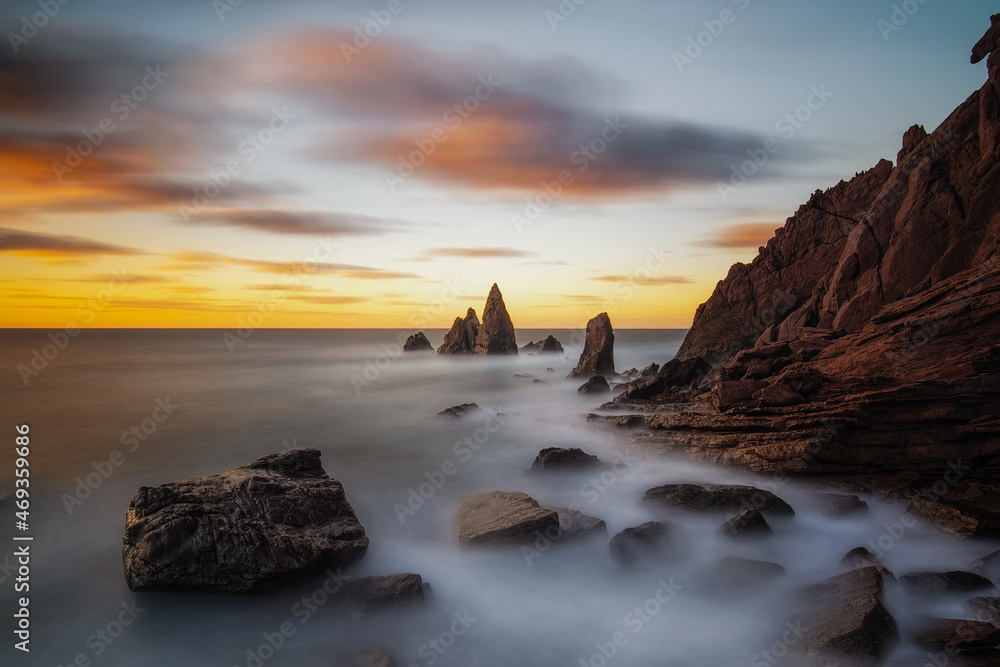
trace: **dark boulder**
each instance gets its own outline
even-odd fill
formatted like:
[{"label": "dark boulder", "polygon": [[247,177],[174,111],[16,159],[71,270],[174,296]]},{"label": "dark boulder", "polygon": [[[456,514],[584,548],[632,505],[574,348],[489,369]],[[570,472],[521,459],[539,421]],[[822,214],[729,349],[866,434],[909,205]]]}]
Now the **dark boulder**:
[{"label": "dark boulder", "polygon": [[852,514],[861,513],[868,513],[869,509],[867,503],[855,495],[833,494],[822,493],[813,495],[822,513],[830,517],[839,517]]},{"label": "dark boulder", "polygon": [[967,620],[934,618],[926,620],[908,634],[915,643],[931,649],[948,649],[949,654],[962,653],[974,653],[993,650],[1000,642],[1000,629],[989,623]]},{"label": "dark boulder", "polygon": [[339,597],[340,604],[346,607],[356,619],[378,611],[424,603],[429,588],[420,575],[407,573],[384,576],[372,576],[345,583]]},{"label": "dark boulder", "polygon": [[122,551],[126,582],[132,591],[202,589],[241,593],[278,580],[304,577],[327,569],[346,568],[363,558],[369,542],[339,482],[328,477],[322,467],[319,450],[307,449],[265,456],[226,473],[139,489],[129,506]]},{"label": "dark boulder", "polygon": [[468,403],[451,407],[441,411],[436,415],[443,418],[458,419],[475,414],[487,415],[476,403]]},{"label": "dark boulder", "polygon": [[757,589],[784,575],[787,571],[779,564],[768,562],[732,557],[727,557],[709,572],[707,589],[711,592],[729,595],[746,593]]},{"label": "dark boulder", "polygon": [[582,395],[587,395],[611,392],[611,388],[607,380],[604,376],[598,375],[593,377],[592,377],[584,384],[578,388],[578,393]]},{"label": "dark boulder", "polygon": [[903,575],[900,580],[905,589],[916,595],[937,597],[942,596],[957,596],[989,590],[993,588],[992,581],[972,572],[956,571],[949,572],[917,572]]},{"label": "dark boulder", "polygon": [[755,509],[748,509],[725,523],[719,528],[723,533],[732,537],[753,537],[771,535],[772,531],[769,525],[759,511]]},{"label": "dark boulder", "polygon": [[532,471],[573,470],[583,469],[601,465],[600,460],[596,456],[587,454],[579,448],[545,448],[539,452],[531,467]]},{"label": "dark boulder", "polygon": [[423,332],[418,332],[410,336],[409,336],[403,346],[403,352],[433,351],[433,348]]},{"label": "dark boulder", "polygon": [[696,511],[709,511],[728,512],[753,509],[776,515],[792,516],[795,512],[786,502],[769,491],[750,486],[705,484],[668,484],[649,489],[643,496],[643,501],[656,505]]},{"label": "dark boulder", "polygon": [[633,527],[627,528],[613,537],[610,542],[609,546],[611,554],[621,565],[632,566],[644,561],[655,560],[662,556],[670,543],[670,525],[660,522],[652,521]]}]

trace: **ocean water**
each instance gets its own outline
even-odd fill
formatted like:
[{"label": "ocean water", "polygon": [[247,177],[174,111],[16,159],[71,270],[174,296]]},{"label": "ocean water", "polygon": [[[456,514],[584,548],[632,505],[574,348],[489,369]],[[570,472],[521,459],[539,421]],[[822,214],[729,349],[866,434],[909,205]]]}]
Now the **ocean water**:
[{"label": "ocean water", "polygon": [[[636,666],[715,667],[790,664],[778,639],[790,612],[787,593],[845,570],[838,562],[849,549],[863,544],[883,552],[884,563],[898,575],[915,570],[962,569],[1000,544],[949,541],[923,525],[903,525],[900,508],[868,497],[871,513],[842,519],[825,518],[814,506],[811,486],[675,458],[625,459],[610,435],[587,425],[584,417],[604,399],[577,395],[578,380],[565,379],[581,349],[567,345],[566,354],[497,358],[390,355],[399,332],[380,330],[260,330],[231,352],[217,330],[84,330],[25,386],[15,369],[48,342],[46,330],[0,331],[0,359],[6,375],[0,393],[13,463],[14,425],[30,423],[32,490],[31,654],[12,650],[10,604],[6,602],[2,664],[171,667],[291,665],[313,667],[341,664],[342,656],[379,644],[393,653],[399,666]],[[326,472],[340,480],[371,540],[370,552],[349,576],[416,572],[434,591],[425,607],[385,612],[353,622],[321,605],[306,616],[300,602],[322,586],[323,577],[251,597],[197,593],[130,593],[123,579],[120,545],[128,503],[139,487],[221,472],[269,453],[304,447],[321,449]],[[457,543],[456,510],[465,496],[492,490],[525,491],[546,506],[576,506],[607,522],[609,535],[655,518],[673,521],[676,547],[662,563],[627,571],[610,558],[606,539],[538,545],[537,550],[463,550]],[[774,490],[797,510],[794,518],[772,521],[773,538],[736,542],[717,533],[725,517],[656,513],[638,502],[646,489],[667,482],[745,482]],[[727,555],[771,561],[786,567],[787,575],[745,596],[710,594],[704,585],[712,568]],[[671,359],[684,331],[616,331],[616,359],[619,370]],[[579,447],[617,465],[611,473],[524,475],[540,448]],[[966,617],[959,601],[921,602],[890,588],[889,605],[905,630],[922,614]],[[481,416],[450,422],[434,416],[442,409],[469,401],[503,417],[498,429]],[[5,602],[13,598],[12,546],[0,550],[0,584]],[[903,641],[896,654],[915,666],[930,660],[926,653]],[[551,334],[564,341],[574,340],[570,331],[520,331],[521,344]],[[1,504],[6,543],[14,532],[13,504]],[[0,491],[13,489],[13,465],[4,465]],[[145,424],[144,440],[122,435]],[[433,345],[440,344],[444,331],[427,331]],[[277,640],[282,624],[294,631]]]}]

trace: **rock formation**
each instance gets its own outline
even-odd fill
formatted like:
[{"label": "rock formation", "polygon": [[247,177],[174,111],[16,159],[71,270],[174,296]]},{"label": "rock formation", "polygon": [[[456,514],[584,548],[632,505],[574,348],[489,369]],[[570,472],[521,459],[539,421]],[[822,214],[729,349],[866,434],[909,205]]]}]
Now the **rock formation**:
[{"label": "rock formation", "polygon": [[613,537],[609,545],[611,556],[624,566],[633,566],[643,561],[654,560],[661,560],[664,552],[670,545],[671,528],[669,524],[651,521],[638,526],[627,528]]},{"label": "rock formation", "polygon": [[403,346],[403,352],[429,351],[433,351],[433,348],[423,332],[421,331],[408,337]]},{"label": "rock formation", "polygon": [[[736,264],[701,307],[675,359],[663,365],[655,377],[635,379],[608,408],[641,407],[647,431],[629,436],[664,449],[683,448],[699,457],[765,472],[854,473],[914,471],[930,482],[948,472],[964,481],[994,478],[1000,455],[1000,126],[1000,54],[997,49],[997,17],[973,58],[989,57],[989,80],[929,135],[919,126],[907,131],[895,166],[885,159],[871,169],[810,198],[748,265]],[[967,513],[969,521],[957,517],[953,524],[976,522],[978,535],[998,528],[1000,516]],[[939,497],[919,499],[921,503],[943,502]],[[928,512],[943,515],[942,508],[926,507]]]},{"label": "rock formation", "polygon": [[549,471],[576,470],[590,468],[601,465],[599,457],[588,454],[578,448],[553,448],[542,449],[534,461],[531,468],[532,471]]},{"label": "rock formation", "polygon": [[479,329],[473,350],[474,354],[507,355],[517,355],[518,351],[513,324],[507,311],[500,290],[495,282],[488,296],[483,313],[482,325]]},{"label": "rock formation", "polygon": [[470,307],[464,319],[456,318],[451,329],[445,336],[443,343],[437,350],[438,354],[472,354],[480,328],[480,322],[474,309]]},{"label": "rock formation", "polygon": [[493,492],[476,495],[466,499],[459,508],[459,542],[465,545],[486,545],[500,543],[518,543],[531,541],[539,531],[559,536],[560,524],[557,512],[540,507],[536,501],[524,493]]},{"label": "rock formation", "polygon": [[578,388],[578,393],[584,395],[606,393],[611,391],[611,387],[606,378],[602,375],[597,375],[592,377],[585,383]]},{"label": "rock formation", "polygon": [[591,377],[597,375],[614,375],[614,335],[611,322],[607,313],[601,313],[587,323],[584,347],[577,365],[571,372],[569,377]]},{"label": "rock formation", "polygon": [[328,477],[322,467],[319,450],[307,449],[266,456],[222,474],[139,489],[127,510],[123,555],[126,582],[132,591],[155,590],[209,589],[237,593],[247,592],[263,584],[349,566],[364,557],[369,542],[339,482]]},{"label": "rock formation", "polygon": [[520,352],[528,354],[534,354],[563,353],[564,349],[561,343],[553,336],[549,335],[546,339],[536,342],[530,342],[520,348]]}]

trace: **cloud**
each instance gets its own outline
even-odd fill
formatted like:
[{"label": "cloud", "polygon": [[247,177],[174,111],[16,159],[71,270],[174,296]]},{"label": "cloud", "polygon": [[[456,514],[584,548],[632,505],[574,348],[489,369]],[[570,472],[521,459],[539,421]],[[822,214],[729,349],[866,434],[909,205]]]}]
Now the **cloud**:
[{"label": "cloud", "polygon": [[[325,160],[366,162],[403,175],[399,164],[411,162],[416,177],[480,190],[539,191],[542,182],[553,182],[564,171],[569,178],[559,186],[564,193],[579,197],[596,197],[648,191],[663,192],[690,186],[714,184],[730,174],[731,165],[746,158],[746,150],[761,146],[766,137],[729,128],[660,117],[630,117],[614,110],[619,87],[572,58],[521,61],[495,51],[436,52],[409,41],[382,39],[347,62],[338,44],[352,37],[332,28],[283,33],[245,64],[263,76],[268,76],[330,116],[346,120],[353,132],[334,131],[314,153]],[[813,155],[815,151],[800,143],[785,155],[786,166]]]},{"label": "cloud", "polygon": [[437,257],[470,258],[522,258],[538,256],[538,253],[507,247],[438,247],[425,250],[413,261],[429,261]]},{"label": "cloud", "polygon": [[191,218],[194,224],[232,227],[277,234],[332,236],[354,236],[377,235],[406,229],[405,222],[363,215],[337,212],[283,210],[237,209],[213,211]]},{"label": "cloud", "polygon": [[149,254],[141,250],[75,236],[33,233],[12,229],[0,228],[0,251],[32,256],[63,258],[95,256],[129,256]]},{"label": "cloud", "polygon": [[689,277],[672,275],[647,277],[633,276],[604,275],[591,278],[591,280],[618,283],[630,283],[645,286],[654,286],[672,284],[686,284],[694,282]]},{"label": "cloud", "polygon": [[765,223],[742,223],[722,227],[714,231],[714,235],[697,243],[697,245],[708,247],[727,249],[757,248],[765,245],[774,235],[776,229],[782,225],[764,222]]},{"label": "cloud", "polygon": [[211,271],[227,267],[244,267],[259,272],[300,277],[307,280],[310,275],[334,275],[350,279],[367,280],[418,279],[419,275],[409,272],[391,271],[374,267],[341,263],[289,262],[234,257],[218,253],[194,250],[178,250],[168,256],[168,263],[159,267],[162,271]]}]

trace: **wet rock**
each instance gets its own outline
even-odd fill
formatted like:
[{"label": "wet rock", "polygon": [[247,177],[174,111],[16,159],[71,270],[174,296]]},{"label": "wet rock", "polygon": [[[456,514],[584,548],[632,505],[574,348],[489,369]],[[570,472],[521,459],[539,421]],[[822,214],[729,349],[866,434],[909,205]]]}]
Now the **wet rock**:
[{"label": "wet rock", "polygon": [[284,579],[301,578],[327,569],[346,568],[361,559],[367,551],[368,538],[346,498],[342,485],[323,471],[318,450],[306,449],[261,457],[247,465],[216,475],[139,489],[128,508],[122,552],[126,582],[132,591],[202,589],[241,593]]},{"label": "wet rock", "polygon": [[739,515],[729,520],[719,528],[722,532],[732,537],[754,537],[758,536],[771,535],[772,531],[769,525],[759,511],[755,509],[750,509],[743,512]]},{"label": "wet rock", "polygon": [[991,581],[975,573],[962,571],[952,571],[948,572],[916,572],[904,575],[899,579],[906,590],[914,594],[928,596],[955,596],[975,593],[992,589],[993,585]]},{"label": "wet rock", "polygon": [[500,290],[495,282],[488,296],[483,314],[482,322],[475,340],[473,353],[484,355],[518,355],[514,326],[506,308]]},{"label": "wet rock", "polygon": [[578,388],[578,393],[584,395],[604,393],[610,392],[611,388],[607,380],[604,376],[597,375],[597,376],[592,377],[583,385]]},{"label": "wet rock", "polygon": [[966,603],[968,607],[978,620],[996,625],[1000,625],[1000,597],[974,597]]},{"label": "wet rock", "polygon": [[470,415],[479,414],[485,415],[486,413],[475,403],[467,403],[445,409],[436,414],[439,417],[454,419],[459,419]]},{"label": "wet rock", "polygon": [[956,502],[941,498],[934,500],[919,497],[912,500],[907,508],[907,512],[928,522],[945,532],[956,537],[1000,537],[1000,514],[974,505],[967,502]]},{"label": "wet rock", "polygon": [[445,336],[443,343],[437,350],[438,354],[473,354],[476,342],[481,325],[474,309],[470,307],[464,319],[456,318],[451,329]]},{"label": "wet rock", "polygon": [[868,513],[869,509],[867,503],[855,495],[829,494],[816,494],[813,496],[818,502],[821,512],[830,517],[838,517],[860,513]]},{"label": "wet rock", "polygon": [[536,501],[526,494],[517,492],[493,492],[479,494],[466,499],[459,508],[458,516],[459,528],[459,542],[465,545],[486,545],[498,543],[520,543],[532,539],[536,532],[559,534],[559,517],[555,511],[540,507]]},{"label": "wet rock", "polygon": [[397,663],[389,653],[380,647],[376,647],[354,656],[349,663],[350,667],[397,667]]},{"label": "wet rock", "polygon": [[883,604],[883,577],[875,567],[852,570],[844,574],[833,577],[803,591],[801,596],[808,608],[792,624],[801,635],[802,641],[791,645],[790,650],[797,654],[819,658],[818,664],[877,665],[889,654],[898,639],[898,625]]},{"label": "wet rock", "polygon": [[709,572],[707,589],[714,593],[723,593],[727,595],[747,593],[766,585],[785,574],[787,570],[779,564],[768,562],[732,557],[727,557]]},{"label": "wet rock", "polygon": [[612,557],[624,566],[633,566],[645,561],[655,560],[662,556],[669,545],[671,531],[669,525],[661,522],[652,521],[633,527],[627,528],[613,537],[610,542],[609,546]]},{"label": "wet rock", "polygon": [[423,332],[418,332],[410,336],[409,336],[404,344],[403,348],[403,352],[433,351],[433,348]]},{"label": "wet rock", "polygon": [[841,561],[841,564],[856,569],[860,569],[868,567],[874,567],[883,575],[884,579],[893,582],[897,582],[893,573],[883,565],[879,558],[863,547],[858,547],[849,551]]},{"label": "wet rock", "polygon": [[950,653],[973,653],[993,650],[1000,642],[1000,629],[991,624],[976,621],[934,618],[926,621],[909,633],[911,639],[916,643],[932,649],[943,649],[948,648]]},{"label": "wet rock", "polygon": [[708,511],[729,512],[748,509],[755,509],[775,515],[794,516],[794,510],[783,500],[769,491],[750,486],[709,484],[668,484],[649,489],[643,496],[644,502],[666,507],[673,507],[695,511]]},{"label": "wet rock", "polygon": [[607,535],[607,526],[603,520],[586,515],[579,511],[569,508],[554,507],[550,508],[558,514],[559,524],[559,540],[569,539],[595,535]]},{"label": "wet rock", "polygon": [[539,452],[531,467],[532,471],[575,470],[590,468],[602,464],[597,456],[587,454],[579,448],[545,448]]},{"label": "wet rock", "polygon": [[420,575],[407,573],[385,576],[372,576],[345,583],[341,593],[341,604],[346,606],[354,617],[358,618],[366,616],[377,611],[423,603],[429,588]]},{"label": "wet rock", "polygon": [[611,322],[607,313],[602,313],[588,321],[584,347],[577,365],[571,372],[569,377],[592,377],[598,375],[614,375],[614,335]]}]

